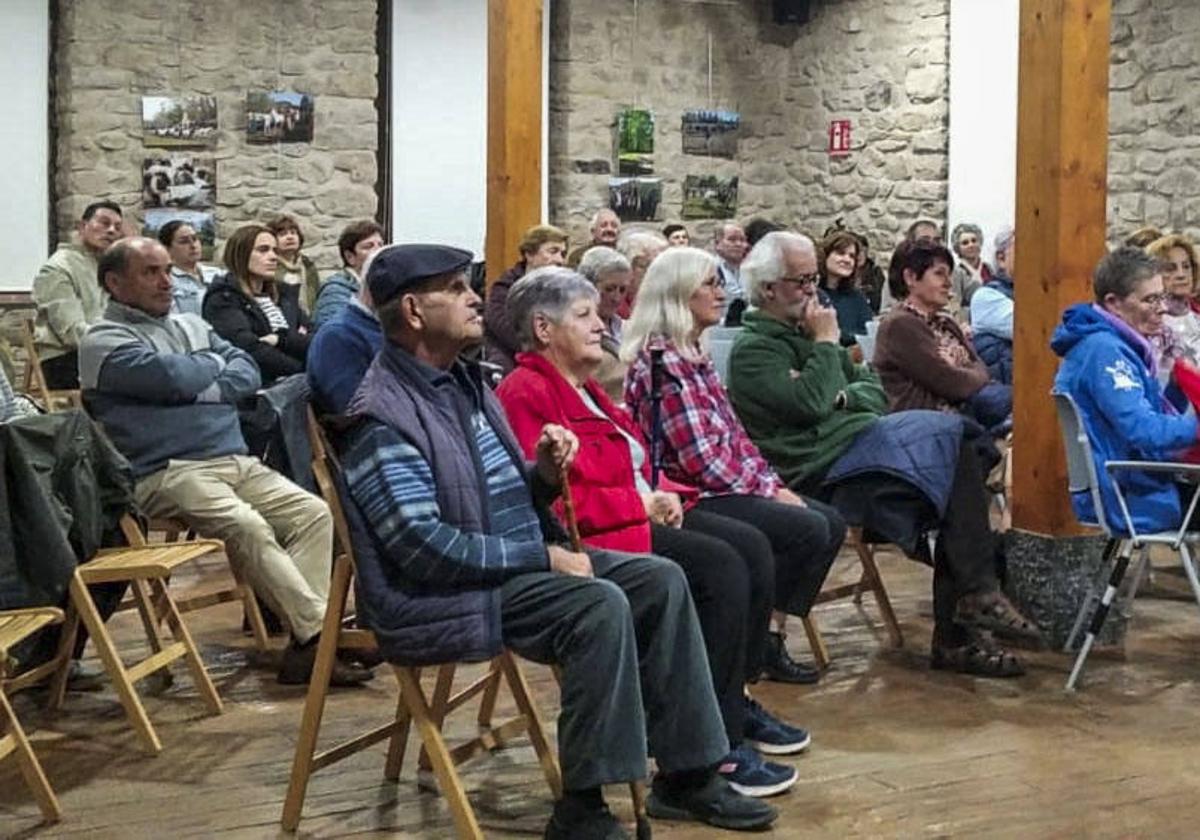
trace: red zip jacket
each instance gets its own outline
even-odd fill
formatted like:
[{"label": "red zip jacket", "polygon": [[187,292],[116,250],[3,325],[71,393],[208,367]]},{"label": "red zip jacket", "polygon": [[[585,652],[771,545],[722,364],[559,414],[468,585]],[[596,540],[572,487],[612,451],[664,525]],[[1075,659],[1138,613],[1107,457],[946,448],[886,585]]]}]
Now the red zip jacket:
[{"label": "red zip jacket", "polygon": [[[519,353],[515,370],[503,379],[497,391],[512,428],[527,457],[534,458],[537,441],[545,424],[558,424],[576,433],[581,446],[568,475],[581,539],[591,547],[638,553],[651,551],[650,524],[634,480],[630,448],[618,425],[642,444],[648,454],[641,473],[648,484],[650,479],[649,446],[627,413],[615,405],[595,380],[589,379],[583,387],[611,421],[595,416],[572,386],[547,359],[536,353]],[[696,490],[660,476],[659,490],[679,493],[687,509],[696,500]],[[555,511],[562,518],[561,500],[555,503]]]}]

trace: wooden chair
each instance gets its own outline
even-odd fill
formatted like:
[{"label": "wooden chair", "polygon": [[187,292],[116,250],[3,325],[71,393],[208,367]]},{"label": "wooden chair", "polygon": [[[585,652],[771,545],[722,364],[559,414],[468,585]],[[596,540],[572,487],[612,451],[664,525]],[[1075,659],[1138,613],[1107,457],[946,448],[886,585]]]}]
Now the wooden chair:
[{"label": "wooden chair", "polygon": [[[233,583],[214,590],[184,594],[175,598],[176,608],[181,614],[222,604],[237,601],[241,603],[257,649],[264,652],[270,649],[269,635],[257,598],[251,585],[246,582],[235,565],[231,561],[229,565]],[[166,544],[195,540],[195,536],[182,521],[164,518],[152,519],[148,522],[147,533],[162,533]],[[135,528],[133,534],[126,533],[132,547],[153,545]],[[121,610],[137,608],[135,599],[131,598],[121,604]],[[161,604],[156,604],[159,624],[166,618]]]},{"label": "wooden chair", "polygon": [[8,651],[15,645],[47,626],[60,623],[64,620],[63,612],[57,608],[43,607],[0,612],[0,724],[5,732],[0,739],[0,760],[15,752],[24,781],[36,798],[46,823],[56,823],[62,816],[57,799],[8,699],[6,690],[15,680],[10,679]]},{"label": "wooden chair", "polygon": [[[875,547],[864,542],[861,528],[850,528],[847,537],[847,546],[853,548],[857,554],[862,568],[858,582],[828,588],[822,591],[815,600],[814,605],[852,597],[856,604],[861,604],[864,591],[873,593],[892,647],[903,647],[903,636],[874,557]],[[828,650],[811,613],[801,619],[817,666],[822,669],[827,668],[831,661]]]},{"label": "wooden chair", "polygon": [[[456,663],[438,665],[432,697],[421,687],[421,667],[392,666],[401,691],[394,717],[384,724],[318,753],[316,749],[334,663],[339,649],[376,649],[375,635],[368,630],[343,628],[342,624],[354,571],[354,559],[349,529],[333,479],[336,462],[310,408],[308,423],[315,479],[334,517],[336,549],[329,599],[304,710],[281,820],[284,831],[294,832],[299,825],[308,783],[314,772],[388,739],[384,778],[395,782],[399,777],[411,724],[415,722],[425,755],[449,807],[459,837],[474,840],[484,837],[455,767],[480,752],[495,750],[521,731],[528,734],[554,797],[562,794],[561,773],[518,662],[508,650],[493,659],[487,674],[452,695]],[[446,715],[482,694],[483,699],[478,716],[482,731],[478,737],[450,748],[441,733]],[[490,721],[501,681],[506,682],[518,708],[519,716],[495,726]]]},{"label": "wooden chair", "polygon": [[53,390],[48,387],[37,352],[34,337],[34,323],[32,319],[27,318],[22,320],[22,341],[26,359],[24,391],[44,406],[47,411],[54,411],[65,408],[78,408],[83,407],[79,390]]},{"label": "wooden chair", "polygon": [[[208,539],[168,544],[147,545],[138,525],[130,516],[124,516],[121,525],[131,548],[102,549],[93,559],[77,567],[70,583],[70,601],[62,656],[73,649],[80,621],[84,624],[132,725],[146,750],[155,755],[161,751],[162,745],[148,717],[134,686],[137,681],[181,658],[186,661],[197,689],[212,715],[221,713],[223,706],[191,636],[168,589],[168,579],[179,566],[223,548],[221,541]],[[88,584],[129,582],[152,654],[131,667],[124,664],[88,590]],[[60,708],[64,700],[68,668],[64,666],[58,670],[51,688],[51,708]],[[159,633],[159,612],[160,608],[175,641],[166,645]]]}]

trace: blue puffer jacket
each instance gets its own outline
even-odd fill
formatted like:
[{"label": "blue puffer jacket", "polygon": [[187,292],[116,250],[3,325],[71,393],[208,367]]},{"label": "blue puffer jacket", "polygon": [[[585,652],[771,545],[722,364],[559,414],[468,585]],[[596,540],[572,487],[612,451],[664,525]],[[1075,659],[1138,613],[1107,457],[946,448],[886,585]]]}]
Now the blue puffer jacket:
[{"label": "blue puffer jacket", "polygon": [[936,508],[940,517],[945,512],[954,478],[964,431],[964,418],[957,414],[927,410],[907,410],[883,416],[860,433],[853,443],[833,465],[824,480],[828,485],[866,473],[885,473],[908,482],[918,489]]},{"label": "blue puffer jacket", "polygon": [[[1051,349],[1063,359],[1055,380],[1055,390],[1070,394],[1078,406],[1092,447],[1099,485],[1110,528],[1122,534],[1126,529],[1111,482],[1103,466],[1109,460],[1171,460],[1179,450],[1196,442],[1198,428],[1195,416],[1180,416],[1166,404],[1159,385],[1150,367],[1154,360],[1149,344],[1126,325],[1091,304],[1078,304],[1067,309],[1051,341]],[[1179,494],[1170,475],[1129,472],[1120,479],[1136,529],[1152,532],[1178,528],[1182,514]],[[1078,493],[1071,498],[1078,517],[1085,522],[1098,520],[1090,494]]]}]

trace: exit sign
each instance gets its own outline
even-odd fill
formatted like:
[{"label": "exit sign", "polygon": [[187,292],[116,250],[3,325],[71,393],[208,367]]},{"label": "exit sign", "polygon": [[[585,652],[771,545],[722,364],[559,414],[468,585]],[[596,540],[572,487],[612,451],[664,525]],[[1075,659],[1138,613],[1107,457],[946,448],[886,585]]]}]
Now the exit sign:
[{"label": "exit sign", "polygon": [[830,122],[828,151],[831,156],[842,156],[850,154],[851,134],[851,122],[847,119],[835,120]]}]

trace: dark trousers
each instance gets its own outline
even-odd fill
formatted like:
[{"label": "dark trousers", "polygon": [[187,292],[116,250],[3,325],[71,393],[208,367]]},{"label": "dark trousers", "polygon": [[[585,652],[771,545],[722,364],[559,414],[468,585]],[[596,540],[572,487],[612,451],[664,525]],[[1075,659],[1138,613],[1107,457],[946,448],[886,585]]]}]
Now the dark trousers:
[{"label": "dark trousers", "polygon": [[714,687],[729,743],[736,746],[744,737],[744,686],[750,675],[757,675],[761,669],[762,651],[773,602],[774,584],[774,563],[770,544],[760,531],[740,521],[694,509],[685,514],[682,528],[652,525],[652,551],[677,563],[684,571],[700,623]]},{"label": "dark trousers", "polygon": [[41,362],[41,366],[46,385],[50,390],[74,390],[79,389],[78,366],[78,352],[73,350],[65,354]]},{"label": "dark trousers", "polygon": [[565,790],[576,790],[645,778],[647,771],[647,743],[661,770],[667,773],[710,767],[729,753],[698,621],[683,571],[675,563],[660,557],[590,550],[595,577],[585,578],[548,572],[522,573],[501,585],[501,619],[505,645],[530,660],[560,666],[562,677],[558,740]]},{"label": "dark trousers", "polygon": [[958,646],[966,642],[966,631],[952,621],[958,598],[967,594],[996,590],[999,586],[996,574],[996,538],[990,527],[987,496],[984,488],[985,474],[981,460],[974,447],[965,441],[961,448],[946,511],[939,524],[939,532],[934,555],[934,573],[933,588],[935,625],[933,639],[934,646]]},{"label": "dark trousers", "polygon": [[807,508],[756,496],[718,496],[702,499],[697,506],[699,510],[739,520],[762,533],[770,544],[774,560],[775,580],[773,605],[776,609],[800,616],[808,614],[839,551],[846,535],[846,523],[836,509],[826,503],[806,498]]}]

